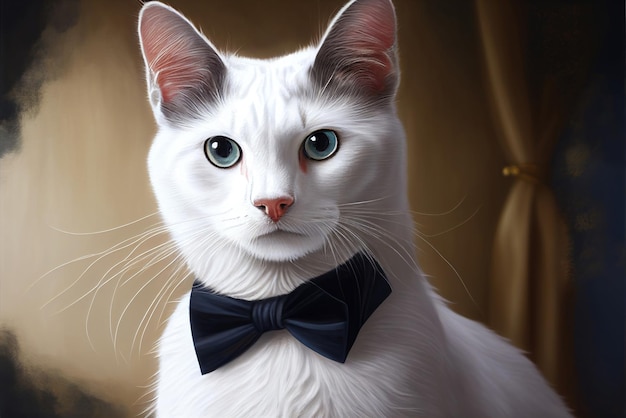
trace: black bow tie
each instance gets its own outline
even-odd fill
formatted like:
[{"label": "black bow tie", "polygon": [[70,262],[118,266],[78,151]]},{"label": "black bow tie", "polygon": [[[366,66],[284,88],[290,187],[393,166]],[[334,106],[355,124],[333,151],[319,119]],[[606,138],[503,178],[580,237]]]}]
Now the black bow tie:
[{"label": "black bow tie", "polygon": [[241,355],[255,343],[265,331],[286,329],[305,346],[332,360],[344,363],[361,327],[377,308],[391,293],[391,289],[381,268],[376,261],[359,252],[346,263],[299,286],[289,294],[255,301],[237,299],[214,293],[196,281],[193,286],[190,299],[190,318],[193,341],[202,374],[211,372]]}]

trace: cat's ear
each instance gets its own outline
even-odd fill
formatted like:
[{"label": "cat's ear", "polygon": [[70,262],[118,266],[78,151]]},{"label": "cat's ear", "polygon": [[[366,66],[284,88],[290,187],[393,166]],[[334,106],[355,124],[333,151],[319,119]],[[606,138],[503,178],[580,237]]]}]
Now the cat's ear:
[{"label": "cat's ear", "polygon": [[342,91],[346,90],[381,97],[390,97],[394,95],[399,81],[399,73],[396,48],[396,16],[391,0],[352,0],[334,18],[322,39],[312,69],[312,74],[318,84],[326,89],[330,86],[335,87]]},{"label": "cat's ear", "polygon": [[201,104],[215,100],[220,96],[226,71],[223,61],[216,50],[183,15],[170,7],[154,0],[145,4],[140,12],[138,29],[140,42],[146,69],[149,99],[158,122],[163,117],[169,122],[174,124],[194,114]]}]

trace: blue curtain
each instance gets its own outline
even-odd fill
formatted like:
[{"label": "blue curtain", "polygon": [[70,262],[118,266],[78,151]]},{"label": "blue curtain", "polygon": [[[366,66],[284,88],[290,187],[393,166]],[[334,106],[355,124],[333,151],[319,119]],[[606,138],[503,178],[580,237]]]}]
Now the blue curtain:
[{"label": "blue curtain", "polygon": [[626,224],[626,144],[624,128],[625,121],[624,48],[624,2],[598,2],[602,11],[597,14],[598,40],[593,64],[585,86],[556,150],[552,176],[552,185],[569,227],[571,242],[570,252],[572,277],[574,282],[573,329],[574,355],[578,387],[578,410],[584,417],[625,417],[625,352],[626,249],[625,242]]}]

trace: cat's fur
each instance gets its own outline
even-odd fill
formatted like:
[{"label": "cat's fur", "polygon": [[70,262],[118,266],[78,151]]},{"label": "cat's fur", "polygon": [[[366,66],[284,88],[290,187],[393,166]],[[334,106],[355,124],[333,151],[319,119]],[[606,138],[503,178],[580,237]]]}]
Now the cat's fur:
[{"label": "cat's fur", "polygon": [[[149,155],[149,173],[162,215],[189,268],[201,282],[222,294],[252,300],[288,293],[297,285],[342,263],[359,250],[374,256],[388,276],[393,292],[363,327],[344,365],[327,359],[302,345],[285,331],[268,332],[242,356],[213,372],[201,376],[191,338],[187,296],[180,301],[160,341],[155,410],[158,417],[358,416],[481,417],[570,417],[563,403],[523,354],[480,324],[453,313],[428,285],[414,260],[413,226],[406,194],[405,137],[393,103],[399,80],[396,50],[395,13],[390,0],[353,0],[338,13],[318,45],[277,59],[257,60],[222,54],[178,12],[156,1],[145,4],[140,14],[139,33],[147,71],[149,97],[159,128]],[[205,139],[218,135],[229,137],[241,146],[242,158],[230,169],[217,168],[208,161],[204,152]],[[320,129],[336,130],[341,145],[335,155],[323,161],[309,160],[302,155],[302,143],[309,134]],[[280,220],[272,220],[257,201],[288,197],[294,200]]]}]

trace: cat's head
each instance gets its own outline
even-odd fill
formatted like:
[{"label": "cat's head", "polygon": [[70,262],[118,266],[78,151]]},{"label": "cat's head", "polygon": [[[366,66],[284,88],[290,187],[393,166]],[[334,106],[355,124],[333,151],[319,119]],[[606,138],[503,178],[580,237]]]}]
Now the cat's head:
[{"label": "cat's head", "polygon": [[146,3],[140,13],[139,32],[147,73],[149,99],[159,128],[149,156],[150,178],[164,218],[181,251],[198,271],[201,262],[227,249],[259,259],[273,261],[292,261],[313,252],[342,250],[351,253],[366,244],[367,238],[383,232],[377,222],[404,200],[404,133],[396,116],[394,101],[399,78],[396,51],[395,13],[390,0],[355,0],[346,5],[333,20],[318,45],[276,59],[256,60],[221,53],[184,17],[173,9],[158,2]]}]

